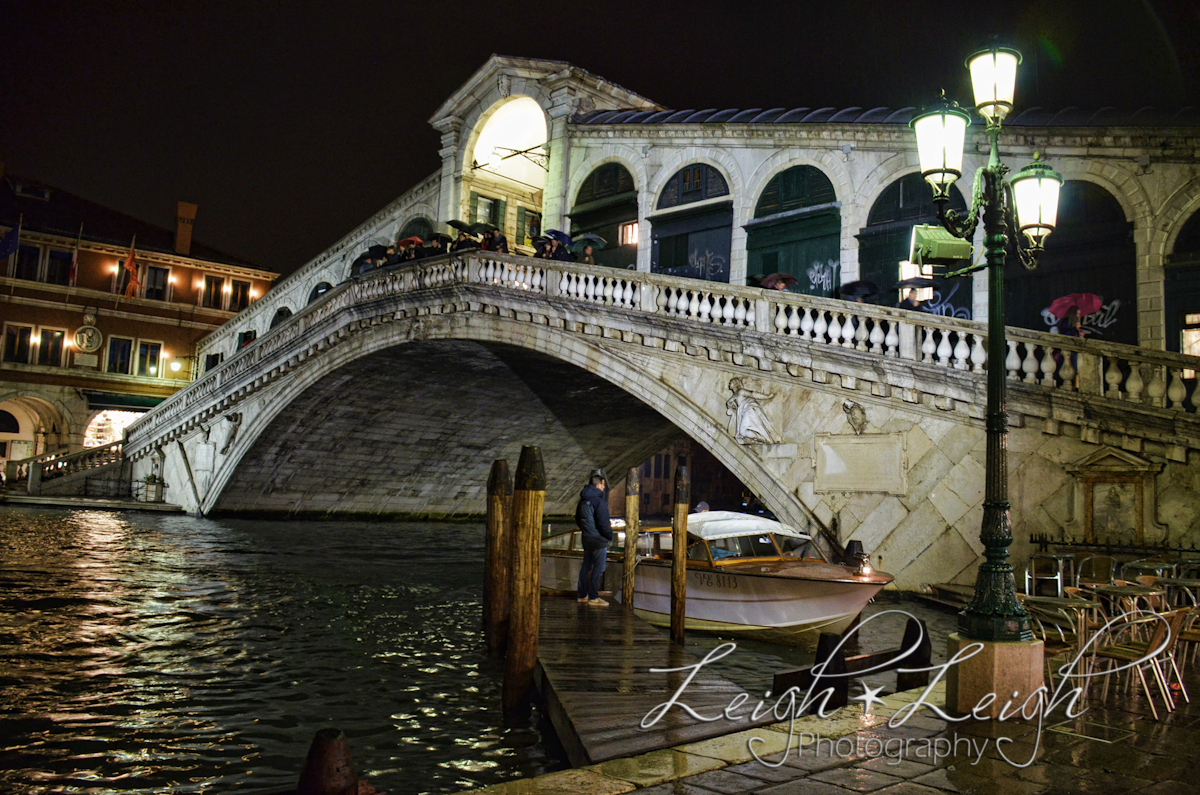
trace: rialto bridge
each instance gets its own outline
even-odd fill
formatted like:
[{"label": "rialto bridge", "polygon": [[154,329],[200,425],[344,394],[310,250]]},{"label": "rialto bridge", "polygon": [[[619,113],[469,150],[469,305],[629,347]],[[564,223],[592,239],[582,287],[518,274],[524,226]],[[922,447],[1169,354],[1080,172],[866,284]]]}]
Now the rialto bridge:
[{"label": "rialto bridge", "polygon": [[[784,521],[807,528],[830,545],[858,538],[904,589],[932,581],[974,580],[984,484],[984,373],[989,366],[1004,366],[1009,378],[1011,492],[1017,561],[1025,557],[1030,533],[1079,540],[1117,537],[1175,544],[1200,539],[1200,420],[1185,381],[1200,360],[1167,352],[1011,328],[1006,361],[985,362],[985,324],[846,301],[601,267],[474,252],[353,276],[238,350],[129,428],[124,449],[138,479],[157,471],[169,486],[170,499],[193,512],[306,516],[444,516],[483,512],[487,470],[497,457],[515,462],[521,445],[541,445],[549,477],[547,512],[568,513],[589,469],[621,472],[685,434],[706,448]],[[232,327],[206,340],[208,346],[226,346]],[[246,309],[249,324],[271,304]]]}]

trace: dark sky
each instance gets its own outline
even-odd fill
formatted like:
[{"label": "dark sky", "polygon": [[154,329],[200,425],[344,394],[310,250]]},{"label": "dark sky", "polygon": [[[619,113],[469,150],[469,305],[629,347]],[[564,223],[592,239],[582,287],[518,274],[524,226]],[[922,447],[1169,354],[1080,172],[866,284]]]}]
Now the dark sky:
[{"label": "dark sky", "polygon": [[923,105],[942,89],[966,105],[971,97],[963,58],[994,33],[1024,52],[1016,107],[1200,106],[1200,2],[1183,0],[1047,0],[1043,2],[919,2],[915,0],[667,2],[615,0],[559,3],[395,2],[75,2],[8,0],[0,6],[0,157],[9,172],[34,178],[166,227],[173,227],[175,200],[198,202],[197,239],[284,273],[295,269],[438,167],[438,137],[426,122],[437,106],[493,53],[566,60],[672,108],[875,106]]}]

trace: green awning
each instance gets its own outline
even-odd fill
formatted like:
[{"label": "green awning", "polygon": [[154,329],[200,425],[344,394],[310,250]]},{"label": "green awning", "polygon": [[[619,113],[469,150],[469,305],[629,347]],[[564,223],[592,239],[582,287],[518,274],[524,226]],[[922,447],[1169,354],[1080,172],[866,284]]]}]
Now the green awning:
[{"label": "green awning", "polygon": [[83,390],[90,410],[147,411],[162,402],[165,398],[157,397],[98,392],[89,390]]}]

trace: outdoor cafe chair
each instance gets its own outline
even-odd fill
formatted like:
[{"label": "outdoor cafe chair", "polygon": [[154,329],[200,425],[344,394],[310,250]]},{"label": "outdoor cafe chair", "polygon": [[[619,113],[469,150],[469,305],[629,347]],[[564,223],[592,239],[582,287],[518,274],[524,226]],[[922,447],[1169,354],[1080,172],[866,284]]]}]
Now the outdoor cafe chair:
[{"label": "outdoor cafe chair", "polygon": [[1110,556],[1095,555],[1083,558],[1076,568],[1074,586],[1078,587],[1084,584],[1112,584],[1116,567],[1116,560]]},{"label": "outdoor cafe chair", "polygon": [[[1133,675],[1137,677],[1155,720],[1159,717],[1145,672],[1149,668],[1168,713],[1175,709],[1167,674],[1168,666],[1185,700],[1189,699],[1171,655],[1184,620],[1184,611],[1175,611],[1167,614],[1145,613],[1140,617],[1114,622],[1109,629],[1112,635],[1110,643],[1097,645],[1093,654],[1093,671],[1098,661],[1105,660],[1106,666],[1102,699],[1107,699],[1111,674],[1121,667],[1129,676],[1126,689],[1132,686]],[[1148,623],[1154,625],[1148,641],[1137,640],[1136,631],[1140,625]]]}]

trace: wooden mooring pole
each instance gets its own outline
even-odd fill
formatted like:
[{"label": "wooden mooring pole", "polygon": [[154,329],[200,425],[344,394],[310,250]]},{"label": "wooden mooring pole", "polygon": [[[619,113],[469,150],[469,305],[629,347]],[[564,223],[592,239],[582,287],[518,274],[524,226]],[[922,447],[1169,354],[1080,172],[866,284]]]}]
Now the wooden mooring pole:
[{"label": "wooden mooring pole", "polygon": [[511,579],[511,553],[512,549],[511,516],[513,496],[513,485],[506,460],[495,460],[490,471],[487,487],[487,514],[485,564],[485,584],[483,610],[485,640],[490,653],[503,655],[507,642],[509,615],[509,586]]},{"label": "wooden mooring pole", "polygon": [[690,502],[690,477],[686,466],[678,465],[675,472],[674,485],[674,504],[672,546],[672,577],[670,634],[672,640],[680,644],[684,643],[685,634],[687,537],[687,520]]},{"label": "wooden mooring pole", "polygon": [[502,696],[503,715],[506,722],[518,722],[529,716],[529,696],[536,659],[540,616],[540,555],[541,531],[546,485],[542,455],[539,447],[523,447],[515,474],[515,484],[512,502],[512,559],[509,626]]},{"label": "wooden mooring pole", "polygon": [[626,520],[623,575],[623,604],[632,609],[634,599],[635,569],[637,557],[637,542],[640,525],[640,484],[638,467],[629,468],[626,480],[625,522]]}]

